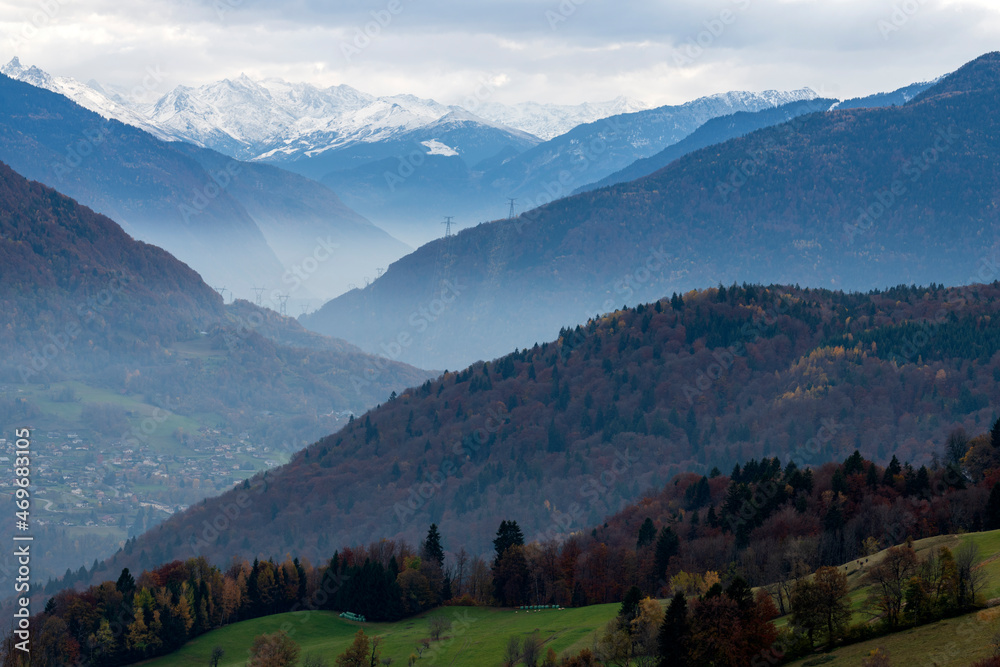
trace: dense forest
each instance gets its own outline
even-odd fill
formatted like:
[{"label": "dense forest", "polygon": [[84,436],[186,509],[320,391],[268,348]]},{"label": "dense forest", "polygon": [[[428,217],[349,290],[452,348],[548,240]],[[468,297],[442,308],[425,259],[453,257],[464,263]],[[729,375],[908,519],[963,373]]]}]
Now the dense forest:
[{"label": "dense forest", "polygon": [[289,551],[317,560],[335,546],[373,537],[417,540],[421,524],[438,523],[448,540],[461,538],[473,551],[485,548],[495,527],[511,506],[528,508],[518,521],[530,538],[560,526],[560,532],[595,524],[679,473],[730,469],[735,462],[777,456],[800,466],[842,459],[855,450],[885,466],[893,456],[928,466],[954,428],[976,432],[996,420],[993,407],[1000,402],[1000,343],[990,322],[1000,304],[1000,284],[952,288],[899,288],[866,294],[749,285],[714,288],[611,313],[561,331],[558,339],[456,372],[407,390],[296,455],[290,464],[250,480],[252,502],[217,536],[204,528],[238,493],[212,500],[166,522],[169,541],[154,532],[140,539],[131,567],[139,568],[142,553],[153,563],[197,554],[221,563],[237,548],[243,557],[278,557]]},{"label": "dense forest", "polygon": [[[103,578],[120,571],[118,577],[80,591],[65,588],[48,599],[43,613],[36,616],[32,666],[57,666],[83,659],[94,665],[119,665],[175,650],[188,639],[232,622],[283,612],[316,609],[346,612],[370,622],[399,620],[439,605],[574,606],[623,601],[621,615],[596,643],[597,657],[588,650],[564,664],[585,664],[593,657],[617,664],[620,656],[662,655],[686,664],[744,665],[767,650],[776,659],[809,653],[816,643],[854,641],[961,612],[983,602],[984,581],[975,569],[982,556],[973,549],[943,550],[923,564],[910,547],[912,540],[950,532],[1000,528],[1000,419],[989,432],[969,439],[962,430],[953,432],[939,462],[917,468],[893,458],[884,469],[855,452],[843,462],[803,468],[770,458],[737,465],[728,477],[714,470],[710,476],[679,475],[657,494],[649,496],[595,528],[528,542],[515,519],[500,522],[489,554],[471,555],[461,543],[446,543],[433,523],[417,548],[390,539],[340,550],[318,565],[286,555],[284,561],[234,559],[224,571],[200,557],[159,565],[135,577],[117,564],[136,549],[132,540],[117,557],[96,567],[91,574]],[[906,584],[898,600],[875,585],[870,592],[873,621],[848,628],[846,577],[836,565],[888,549],[885,560],[866,575],[874,582]],[[771,619],[792,612],[791,629],[780,636]],[[665,613],[659,605],[645,605],[643,599],[674,596]],[[830,589],[841,610],[835,621],[827,618]]]}]

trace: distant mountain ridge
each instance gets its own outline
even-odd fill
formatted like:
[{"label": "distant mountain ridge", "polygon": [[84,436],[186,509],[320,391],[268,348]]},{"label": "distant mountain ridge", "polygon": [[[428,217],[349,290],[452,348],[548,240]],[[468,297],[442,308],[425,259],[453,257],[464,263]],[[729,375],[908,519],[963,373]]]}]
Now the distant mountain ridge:
[{"label": "distant mountain ridge", "polygon": [[486,220],[495,220],[508,214],[507,200],[512,197],[519,212],[570,194],[575,188],[612,173],[681,140],[711,118],[736,112],[766,109],[797,100],[816,98],[816,92],[806,88],[797,91],[731,92],[701,98],[687,103],[616,115],[579,126],[548,141],[519,151],[510,149],[480,163],[470,163],[458,157],[424,156],[412,144],[395,147],[395,151],[379,160],[366,160],[358,166],[328,172],[321,181],[340,194],[346,203],[366,215],[383,222],[391,232],[401,234],[404,228],[422,229],[424,240],[438,236],[440,215],[456,216],[460,228]]},{"label": "distant mountain ridge", "polygon": [[332,191],[308,179],[264,164],[242,163],[210,150],[175,142],[163,142],[140,129],[101,117],[58,94],[0,75],[0,158],[21,174],[57,188],[94,209],[118,220],[132,235],[165,248],[199,271],[210,283],[246,298],[253,298],[252,286],[265,287],[269,296],[278,293],[290,294],[296,302],[322,299],[341,292],[405,253],[409,248],[344,205]]},{"label": "distant mountain ridge", "polygon": [[990,193],[1000,190],[1000,119],[989,110],[1000,105],[1000,53],[983,56],[947,76],[903,106],[815,113],[693,152],[645,178],[556,201],[513,220],[481,225],[427,245],[397,262],[370,287],[345,294],[302,321],[311,328],[378,349],[389,333],[407,329],[407,313],[437,295],[442,277],[465,287],[460,299],[441,314],[398,358],[429,367],[455,367],[542,339],[545,332],[586,316],[657,295],[722,282],[757,280],[865,290],[908,282],[957,284],[994,279],[1000,210]]},{"label": "distant mountain ridge", "polygon": [[931,86],[933,82],[912,84],[889,93],[883,93],[842,101],[818,98],[787,103],[774,108],[751,112],[738,112],[731,115],[711,119],[688,136],[653,156],[638,160],[624,169],[596,182],[577,189],[574,194],[633,180],[649,175],[690,152],[790,120],[802,114],[838,109],[842,110],[903,105]]},{"label": "distant mountain ridge", "polygon": [[470,110],[408,95],[376,97],[344,85],[321,88],[274,79],[255,81],[244,75],[196,87],[178,86],[151,104],[132,102],[110,93],[106,99],[99,85],[89,86],[24,67],[16,60],[0,70],[68,96],[100,114],[147,129],[158,136],[193,143],[242,160],[270,162],[328,185],[352,208],[406,242],[416,246],[439,236],[441,215],[453,216],[459,229],[506,214],[506,198],[516,198],[520,210],[568,193],[585,183],[600,179],[683,138],[711,118],[740,111],[754,111],[817,96],[813,90],[720,93],[679,105],[649,109],[644,103],[622,97],[606,102],[575,105],[503,104],[475,98]]}]

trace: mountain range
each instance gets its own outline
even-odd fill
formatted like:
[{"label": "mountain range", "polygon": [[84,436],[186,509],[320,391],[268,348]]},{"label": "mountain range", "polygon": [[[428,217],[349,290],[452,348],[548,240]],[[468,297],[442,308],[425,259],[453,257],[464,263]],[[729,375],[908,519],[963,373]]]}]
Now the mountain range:
[{"label": "mountain range", "polygon": [[502,104],[490,100],[496,90],[485,83],[464,109],[409,95],[377,97],[344,85],[321,88],[274,79],[255,81],[244,75],[196,87],[178,86],[152,103],[133,101],[94,82],[87,85],[66,77],[53,77],[35,67],[25,68],[16,57],[0,70],[14,78],[63,94],[104,117],[117,119],[167,139],[191,143],[242,160],[271,163],[327,184],[352,208],[408,243],[419,245],[440,235],[440,216],[453,216],[459,228],[504,216],[507,198],[520,199],[520,210],[565,194],[578,186],[604,177],[680,140],[711,118],[740,111],[755,111],[817,96],[812,90],[723,93],[679,105],[649,109],[642,103],[623,97],[604,103],[574,105]]},{"label": "mountain range", "polygon": [[265,288],[269,307],[279,310],[278,294],[290,295],[295,305],[321,302],[376,274],[376,270],[403,255],[410,248],[344,205],[331,190],[311,180],[266,164],[241,162],[214,151],[181,142],[164,142],[140,129],[98,115],[58,94],[0,75],[0,158],[21,174],[51,186],[121,223],[132,236],[165,248],[197,270],[209,282],[243,298],[254,298],[253,286]]},{"label": "mountain range", "polygon": [[[301,321],[312,329],[351,340],[372,352],[391,346],[398,359],[426,367],[455,368],[545,339],[548,332],[620,306],[711,283],[749,280],[866,290],[907,282],[961,284],[996,278],[998,207],[990,194],[1000,188],[1000,169],[995,158],[1000,127],[990,109],[1000,101],[1000,54],[987,54],[959,69],[902,106],[814,113],[689,153],[648,177],[555,201],[511,220],[485,224],[428,244],[399,261],[369,287],[348,292]],[[461,288],[461,295],[429,318],[418,314],[442,294],[443,279]],[[391,345],[401,332],[414,334],[404,348]]]},{"label": "mountain range", "polygon": [[913,84],[889,93],[879,93],[869,96],[842,101],[820,98],[797,101],[758,111],[743,111],[711,119],[680,141],[670,145],[655,155],[635,161],[627,167],[605,178],[577,189],[575,193],[584,192],[606,186],[638,179],[651,174],[690,152],[750,133],[754,131],[789,121],[801,115],[833,109],[872,108],[903,105],[931,86],[933,82]]}]

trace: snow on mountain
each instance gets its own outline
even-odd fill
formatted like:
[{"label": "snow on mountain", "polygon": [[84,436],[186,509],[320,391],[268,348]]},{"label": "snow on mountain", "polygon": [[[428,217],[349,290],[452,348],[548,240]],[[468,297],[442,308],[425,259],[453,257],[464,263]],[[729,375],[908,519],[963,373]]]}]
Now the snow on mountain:
[{"label": "snow on mountain", "polygon": [[70,77],[54,77],[34,66],[25,68],[16,55],[10,62],[0,68],[1,73],[13,79],[65,96],[83,107],[108,119],[116,119],[122,122],[142,129],[162,140],[172,140],[173,136],[162,130],[134,108],[128,100],[116,94],[114,99],[110,96],[95,82],[84,84]]},{"label": "snow on mountain", "polygon": [[421,141],[421,144],[428,148],[428,155],[432,155],[455,156],[460,154],[450,147],[436,140]]},{"label": "snow on mountain", "polygon": [[481,117],[511,127],[518,129],[546,140],[551,139],[568,131],[579,125],[592,122],[616,115],[645,110],[651,107],[642,101],[620,96],[611,101],[573,105],[540,104],[533,102],[510,105],[495,103],[486,104],[477,110]]}]

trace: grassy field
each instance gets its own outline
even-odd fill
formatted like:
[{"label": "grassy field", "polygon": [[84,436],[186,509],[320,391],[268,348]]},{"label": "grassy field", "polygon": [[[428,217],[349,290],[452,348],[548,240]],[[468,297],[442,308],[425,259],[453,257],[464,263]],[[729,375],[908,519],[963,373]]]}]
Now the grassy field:
[{"label": "grassy field", "polygon": [[[429,639],[428,620],[441,616],[454,621],[452,630],[425,652],[419,665],[497,665],[509,636],[538,632],[546,649],[551,646],[559,655],[572,654],[593,644],[596,632],[617,614],[620,605],[608,604],[574,609],[519,612],[490,608],[450,607],[437,609],[398,623],[377,623],[359,624],[342,619],[332,612],[284,614],[236,624],[211,632],[188,643],[178,652],[143,664],[158,667],[193,667],[206,665],[213,648],[220,645],[226,652],[220,667],[244,666],[254,636],[284,628],[302,648],[303,657],[313,653],[331,659],[346,650],[359,626],[368,634],[383,637],[383,657],[391,657],[394,665],[404,665],[423,639]],[[981,612],[916,628],[793,663],[804,667],[808,665],[855,666],[875,648],[882,647],[890,653],[893,665],[956,667],[988,655],[990,639],[1000,628],[992,612]],[[984,533],[938,536],[913,543],[921,559],[943,545],[955,550],[963,541],[974,540],[986,557],[982,566],[989,576],[986,597],[1000,597],[1000,530]],[[849,579],[855,623],[869,619],[865,607],[866,589],[862,579],[869,568],[884,558],[884,552],[840,566]],[[775,620],[778,627],[788,624],[789,616]]]},{"label": "grassy field", "polygon": [[878,639],[841,648],[829,653],[790,663],[796,667],[809,667],[822,664],[826,667],[858,667],[863,659],[877,648],[882,648],[888,655],[892,665],[908,667],[966,667],[976,660],[991,655],[990,639],[999,628],[997,620],[980,620],[979,612],[895,633]]},{"label": "grassy field", "polygon": [[142,664],[157,667],[202,667],[208,664],[213,647],[220,646],[226,651],[219,667],[241,667],[246,664],[248,649],[255,636],[284,628],[302,648],[302,656],[317,654],[329,658],[330,663],[349,646],[357,629],[362,626],[367,634],[380,636],[383,640],[382,658],[391,657],[394,665],[406,665],[408,656],[416,651],[421,640],[429,638],[428,627],[429,619],[441,616],[453,621],[453,627],[425,651],[418,665],[496,665],[509,637],[513,635],[525,636],[537,630],[544,642],[543,651],[550,647],[558,653],[574,653],[592,644],[595,631],[602,627],[618,613],[620,605],[608,604],[572,609],[529,612],[473,607],[451,607],[439,608],[401,622],[389,624],[371,623],[362,624],[346,621],[332,612],[307,612],[284,614],[238,623],[209,633],[190,642],[177,652]]}]

